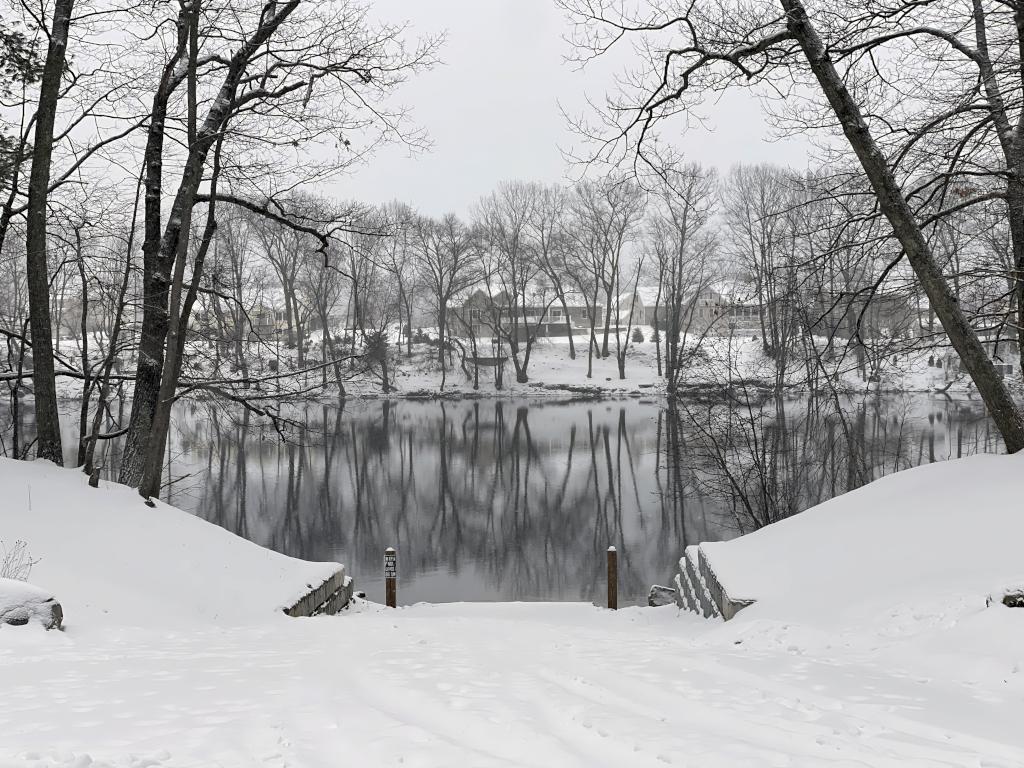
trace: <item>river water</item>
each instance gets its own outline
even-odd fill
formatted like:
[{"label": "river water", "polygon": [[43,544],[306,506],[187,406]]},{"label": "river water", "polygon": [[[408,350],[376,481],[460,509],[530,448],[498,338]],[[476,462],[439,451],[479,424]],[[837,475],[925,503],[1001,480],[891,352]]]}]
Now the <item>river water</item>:
[{"label": "river water", "polygon": [[[687,544],[731,537],[824,500],[878,476],[928,462],[1001,447],[978,401],[925,395],[885,396],[842,401],[843,418],[804,399],[727,408],[690,402],[675,410],[650,400],[553,402],[549,400],[371,401],[308,405],[291,409],[282,432],[246,413],[199,402],[179,405],[173,419],[166,500],[257,543],[295,557],[343,562],[371,599],[383,601],[383,549],[394,545],[399,552],[399,602],[469,600],[604,600],[605,552],[610,544],[619,549],[620,604],[642,602],[651,583],[670,583],[675,563]],[[68,405],[67,451],[72,454],[74,405]],[[102,460],[111,468],[118,462],[113,453]]]}]

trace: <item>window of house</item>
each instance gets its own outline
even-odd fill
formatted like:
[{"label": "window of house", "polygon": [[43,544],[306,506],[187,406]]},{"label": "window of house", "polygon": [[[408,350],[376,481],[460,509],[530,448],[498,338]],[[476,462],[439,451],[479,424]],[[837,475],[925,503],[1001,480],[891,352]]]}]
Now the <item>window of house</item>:
[{"label": "window of house", "polygon": [[559,321],[563,319],[563,310],[560,308],[550,308],[550,317],[552,321]]},{"label": "window of house", "polygon": [[470,325],[478,325],[481,320],[481,309],[470,309],[469,312]]}]

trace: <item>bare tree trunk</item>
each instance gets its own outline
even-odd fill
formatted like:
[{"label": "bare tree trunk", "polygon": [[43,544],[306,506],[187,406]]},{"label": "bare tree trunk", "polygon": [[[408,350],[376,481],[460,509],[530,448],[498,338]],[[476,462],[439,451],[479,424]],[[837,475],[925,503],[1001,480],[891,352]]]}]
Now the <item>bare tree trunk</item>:
[{"label": "bare tree trunk", "polygon": [[559,292],[558,296],[563,312],[569,344],[569,355],[571,360],[575,360],[576,354],[573,336],[572,322],[564,292]]},{"label": "bare tree trunk", "polygon": [[[171,285],[166,342],[166,356],[163,367],[142,478],[139,485],[139,493],[145,497],[157,496],[160,490],[163,460],[168,445],[171,411],[181,370],[188,325],[202,275],[203,264],[216,228],[215,209],[216,192],[220,166],[220,154],[226,121],[222,121],[215,148],[210,184],[211,195],[204,232],[194,262],[190,284],[182,305],[182,297],[193,206],[189,203],[183,207],[180,223],[181,234],[175,244],[173,281]],[[189,18],[188,99],[187,129],[190,149],[198,143],[196,65],[198,57],[198,4]],[[203,175],[200,169],[195,175]]]},{"label": "bare tree trunk", "polygon": [[[1008,219],[1011,232],[1014,264],[1014,282],[1012,294],[1011,314],[1016,314],[1017,344],[1020,357],[1019,364],[1024,374],[1024,180],[1019,177],[1024,168],[1018,168],[1015,173],[1011,173],[1007,186]],[[1018,147],[1014,150],[1022,154],[1022,149]],[[1022,165],[1024,165],[1024,155],[1022,155]]]},{"label": "bare tree trunk", "polygon": [[[613,301],[617,302],[617,297],[612,298],[612,288],[606,288],[605,292],[607,301],[606,302],[603,333],[603,339],[601,349],[601,357],[606,359],[609,355],[609,338]],[[618,324],[616,318],[616,328]]]},{"label": "bare tree trunk", "polygon": [[588,355],[587,379],[592,378],[593,366],[593,358],[595,350],[598,349],[598,343],[596,337],[597,309],[597,304],[598,290],[595,288],[593,299],[591,306],[588,310],[589,322]]},{"label": "bare tree trunk", "polygon": [[86,438],[88,422],[89,405],[93,383],[90,373],[88,335],[89,300],[88,293],[88,285],[81,239],[81,230],[76,227],[75,231],[76,253],[76,259],[81,285],[81,302],[80,325],[79,331],[81,335],[81,363],[83,375],[82,402],[80,406],[79,421],[79,436],[76,466],[81,466],[85,463],[86,449]]},{"label": "bare tree trunk", "polygon": [[56,396],[53,347],[53,336],[49,307],[49,284],[47,258],[47,203],[50,180],[53,134],[74,0],[56,0],[47,56],[41,81],[28,194],[26,238],[26,262],[31,334],[33,353],[33,386],[36,414],[37,456],[63,466],[63,456]]},{"label": "bare tree trunk", "polygon": [[799,43],[810,66],[840,123],[870,182],[879,203],[954,348],[971,376],[1005,442],[1007,450],[1012,453],[1024,448],[1024,415],[1013,399],[951,291],[917,222],[884,157],[874,140],[860,110],[834,66],[806,12],[801,0],[780,0],[786,13],[788,30]]},{"label": "bare tree trunk", "polygon": [[441,366],[442,377],[440,387],[443,392],[446,382],[446,378],[447,370],[444,358],[444,350],[445,330],[447,323],[447,303],[443,301],[439,304],[438,317],[438,344],[438,359]]},{"label": "bare tree trunk", "polygon": [[117,348],[122,327],[125,305],[125,299],[130,282],[133,262],[132,251],[134,240],[138,202],[138,188],[137,188],[131,227],[129,233],[125,267],[118,295],[113,323],[109,334],[107,355],[102,366],[100,376],[100,384],[96,409],[92,422],[90,434],[85,441],[86,447],[82,462],[83,469],[86,474],[92,474],[95,452],[103,417],[106,409],[110,391],[110,376],[117,354]]},{"label": "bare tree trunk", "polygon": [[[223,138],[223,131],[234,107],[237,90],[253,55],[273,34],[298,5],[298,0],[276,5],[269,3],[254,32],[231,57],[217,94],[189,150],[165,227],[160,236],[159,199],[162,190],[147,177],[146,240],[144,251],[152,254],[153,270],[149,277],[154,292],[146,291],[142,331],[131,420],[120,475],[121,481],[134,485],[141,484],[149,453],[162,452],[164,446],[152,444],[150,435],[159,400],[164,367],[164,350],[170,325],[168,303],[171,273],[178,258],[184,259],[190,234],[187,227],[211,148]],[[155,163],[158,173],[162,162],[163,133],[167,99],[173,89],[174,70],[166,70],[155,100],[146,155],[147,163]],[[178,21],[178,49],[170,61],[177,61],[188,44],[191,20],[199,14],[198,0],[182,8]],[[156,194],[155,208],[151,208],[150,193]],[[153,242],[151,228],[155,228],[158,240]]]},{"label": "bare tree trunk", "polygon": [[132,404],[119,473],[119,482],[133,486],[141,481],[149,435],[158,397],[168,319],[166,306],[169,286],[169,276],[160,261],[163,164],[162,157],[167,104],[174,87],[174,77],[178,62],[185,51],[188,35],[187,10],[179,11],[177,47],[165,65],[152,105],[144,158],[145,175],[142,301],[142,320]]},{"label": "bare tree trunk", "polygon": [[299,368],[304,368],[306,364],[305,355],[305,332],[297,298],[294,295],[294,286],[293,289],[293,311],[295,327],[295,336],[297,364]]}]

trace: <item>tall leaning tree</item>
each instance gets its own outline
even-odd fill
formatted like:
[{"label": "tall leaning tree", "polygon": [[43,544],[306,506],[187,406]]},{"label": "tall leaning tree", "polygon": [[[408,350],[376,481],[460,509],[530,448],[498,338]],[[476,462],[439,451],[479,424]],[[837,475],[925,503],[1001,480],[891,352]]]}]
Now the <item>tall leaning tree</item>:
[{"label": "tall leaning tree", "polygon": [[[899,0],[822,0],[810,6],[801,0],[740,0],[736,2],[656,0],[635,11],[614,0],[557,0],[575,21],[575,40],[582,59],[598,57],[630,40],[642,62],[606,106],[604,129],[595,132],[607,151],[625,153],[644,163],[659,131],[674,116],[698,106],[706,96],[734,86],[755,85],[771,89],[800,128],[836,128],[866,179],[881,211],[938,319],[984,401],[1010,453],[1024,449],[1024,414],[990,360],[972,317],[958,301],[932,247],[931,228],[942,217],[996,197],[1003,198],[1012,229],[1024,230],[1024,199],[1011,184],[999,190],[996,179],[1024,182],[1024,106],[1016,95],[1023,85],[1024,13],[1017,3]],[[970,85],[959,92],[946,83],[942,101],[927,98],[932,78],[942,78],[946,69]],[[919,162],[918,147],[944,148],[938,169]],[[945,44],[945,68],[935,67],[925,44]],[[887,63],[899,77],[887,77]],[[976,177],[991,182],[979,188]]]},{"label": "tall leaning tree", "polygon": [[35,116],[35,135],[33,141],[26,216],[26,260],[30,327],[33,358],[33,387],[36,415],[37,457],[63,465],[63,456],[56,393],[53,340],[50,311],[49,278],[47,255],[47,206],[50,183],[54,128],[66,59],[74,0],[57,0],[54,8],[47,52],[40,83],[38,105]]}]

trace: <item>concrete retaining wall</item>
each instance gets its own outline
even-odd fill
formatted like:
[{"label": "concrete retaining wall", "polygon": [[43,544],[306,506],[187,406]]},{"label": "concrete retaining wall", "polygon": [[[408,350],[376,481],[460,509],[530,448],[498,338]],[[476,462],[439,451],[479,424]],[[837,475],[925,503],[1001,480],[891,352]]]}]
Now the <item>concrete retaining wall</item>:
[{"label": "concrete retaining wall", "polygon": [[679,607],[698,613],[707,618],[731,619],[743,608],[753,603],[755,600],[737,599],[731,598],[723,584],[718,579],[708,555],[700,545],[688,546],[679,562],[679,574],[675,577],[676,601]]},{"label": "concrete retaining wall", "polygon": [[743,608],[753,604],[754,600],[744,599],[735,599],[730,597],[725,588],[720,582],[705,551],[698,547],[698,565],[703,581],[718,612],[726,620],[731,619]]},{"label": "concrete retaining wall", "polygon": [[353,579],[347,575],[344,566],[339,566],[338,570],[318,586],[306,585],[310,590],[291,606],[284,609],[285,614],[294,617],[305,617],[319,615],[333,615],[348,605],[353,595]]}]

